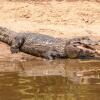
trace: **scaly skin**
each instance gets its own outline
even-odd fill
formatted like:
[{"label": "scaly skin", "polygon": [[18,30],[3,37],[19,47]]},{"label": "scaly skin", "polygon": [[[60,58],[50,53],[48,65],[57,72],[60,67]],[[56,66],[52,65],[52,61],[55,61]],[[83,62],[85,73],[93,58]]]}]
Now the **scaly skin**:
[{"label": "scaly skin", "polygon": [[[48,59],[61,58],[75,58],[83,56],[94,56],[97,52],[94,48],[90,47],[93,45],[97,45],[98,43],[99,42],[95,42],[88,38],[89,37],[75,38],[71,39],[67,40],[67,39],[56,38],[46,35],[44,35],[36,33],[17,33],[6,28],[2,27],[0,27],[0,41],[4,42],[11,46],[11,51],[12,53],[16,53],[20,51],[36,56],[41,57]],[[84,48],[81,48],[82,47]]]}]

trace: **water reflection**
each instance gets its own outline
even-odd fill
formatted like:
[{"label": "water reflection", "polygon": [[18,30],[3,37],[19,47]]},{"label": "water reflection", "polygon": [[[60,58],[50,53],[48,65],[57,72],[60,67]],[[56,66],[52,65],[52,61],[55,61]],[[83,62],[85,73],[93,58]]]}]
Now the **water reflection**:
[{"label": "water reflection", "polygon": [[64,61],[59,60],[53,61],[54,62],[39,60],[35,60],[31,61],[20,62],[16,61],[10,62],[4,61],[0,62],[0,100],[91,100],[91,99],[95,100],[99,100],[100,98],[100,87],[99,83],[100,83],[99,79],[100,71],[100,62],[98,61],[91,61],[71,60],[62,60]]}]

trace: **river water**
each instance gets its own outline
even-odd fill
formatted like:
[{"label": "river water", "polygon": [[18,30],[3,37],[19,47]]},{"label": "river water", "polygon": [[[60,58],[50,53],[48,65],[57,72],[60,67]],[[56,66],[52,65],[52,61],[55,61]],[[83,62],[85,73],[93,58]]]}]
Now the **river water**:
[{"label": "river water", "polygon": [[0,100],[100,100],[100,61],[98,60],[74,60],[61,60],[49,61],[37,59],[33,59],[35,60],[27,61],[0,61]]}]

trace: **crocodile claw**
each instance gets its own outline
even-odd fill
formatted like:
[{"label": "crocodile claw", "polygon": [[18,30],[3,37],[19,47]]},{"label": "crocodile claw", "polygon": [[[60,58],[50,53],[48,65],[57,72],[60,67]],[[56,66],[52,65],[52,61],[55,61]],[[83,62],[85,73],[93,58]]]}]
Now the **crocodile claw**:
[{"label": "crocodile claw", "polygon": [[10,47],[11,53],[18,53],[20,51],[18,50],[20,49],[16,48],[11,47],[11,49]]}]

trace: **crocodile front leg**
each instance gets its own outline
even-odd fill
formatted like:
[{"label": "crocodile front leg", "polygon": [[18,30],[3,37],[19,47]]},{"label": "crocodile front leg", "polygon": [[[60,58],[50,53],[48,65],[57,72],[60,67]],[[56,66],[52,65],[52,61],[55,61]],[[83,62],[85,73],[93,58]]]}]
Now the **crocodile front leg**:
[{"label": "crocodile front leg", "polygon": [[75,47],[76,46],[71,45],[67,45],[65,49],[66,54],[68,57],[69,58],[77,58],[81,50],[80,49]]},{"label": "crocodile front leg", "polygon": [[24,38],[20,37],[15,37],[12,41],[12,43],[10,49],[12,53],[18,53],[20,49],[24,42]]}]

